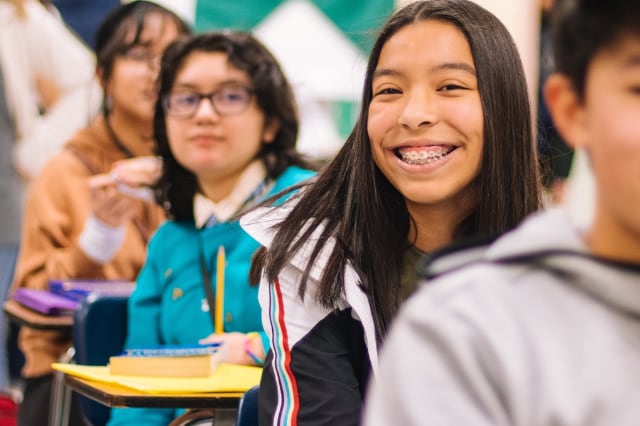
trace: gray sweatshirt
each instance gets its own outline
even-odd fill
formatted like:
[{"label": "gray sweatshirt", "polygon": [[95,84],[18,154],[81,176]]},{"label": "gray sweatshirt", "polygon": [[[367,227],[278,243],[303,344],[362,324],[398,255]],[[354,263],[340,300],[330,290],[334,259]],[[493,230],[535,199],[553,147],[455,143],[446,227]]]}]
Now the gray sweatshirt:
[{"label": "gray sweatshirt", "polygon": [[485,250],[480,261],[446,274],[424,285],[404,306],[382,348],[380,373],[371,385],[366,403],[365,425],[453,425],[457,426],[506,425],[531,426],[595,425],[610,426],[640,425],[640,266],[610,262],[590,256],[578,231],[563,211],[552,210],[530,218],[521,227],[499,239]]}]

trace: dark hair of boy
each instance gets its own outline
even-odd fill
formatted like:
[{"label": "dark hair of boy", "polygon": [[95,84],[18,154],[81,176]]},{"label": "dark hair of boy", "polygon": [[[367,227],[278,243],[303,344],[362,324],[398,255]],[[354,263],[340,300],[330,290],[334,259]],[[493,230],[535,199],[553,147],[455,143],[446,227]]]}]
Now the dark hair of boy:
[{"label": "dark hair of boy", "polygon": [[357,271],[368,294],[378,335],[383,337],[400,304],[399,291],[403,252],[410,242],[407,238],[411,220],[402,194],[394,188],[378,169],[372,157],[367,129],[368,107],[372,97],[372,79],[383,44],[404,26],[427,19],[434,19],[454,24],[464,35],[470,45],[475,64],[484,117],[484,142],[482,167],[475,183],[478,202],[474,210],[458,227],[454,238],[501,233],[513,228],[527,215],[540,207],[539,179],[530,116],[530,108],[522,65],[517,49],[504,25],[471,1],[434,0],[413,3],[397,13],[382,29],[371,51],[366,73],[360,113],[354,129],[335,158],[310,187],[302,191],[299,202],[281,224],[267,255],[263,249],[256,254],[251,280],[256,283],[263,268],[267,279],[273,283],[279,272],[319,226],[324,228],[304,273],[299,293],[303,296],[311,268],[325,241],[332,237],[337,241],[319,282],[318,301],[326,307],[333,308],[344,288],[344,267],[349,262]]},{"label": "dark hair of boy", "polygon": [[555,2],[552,14],[552,40],[556,70],[568,77],[580,97],[584,96],[586,75],[590,63],[594,56],[605,47],[614,43],[622,34],[631,33],[640,36],[640,2],[621,0],[600,1],[594,0],[569,0]]}]

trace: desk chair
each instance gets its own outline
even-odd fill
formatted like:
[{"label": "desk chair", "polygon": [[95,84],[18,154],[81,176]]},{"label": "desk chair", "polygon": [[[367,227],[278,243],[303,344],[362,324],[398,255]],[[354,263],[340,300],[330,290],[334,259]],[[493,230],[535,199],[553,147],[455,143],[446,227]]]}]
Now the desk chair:
[{"label": "desk chair", "polygon": [[[20,377],[20,371],[23,362],[22,355],[17,347],[17,341],[15,337],[18,329],[14,324],[12,331],[13,340],[9,342],[7,334],[10,326],[7,322],[6,318],[3,314],[0,318],[0,341],[2,345],[0,348],[0,390],[6,391],[10,383],[10,376],[9,372],[12,367],[15,372],[15,379]],[[12,282],[19,248],[17,243],[0,243],[0,296],[2,301],[7,299],[8,292]],[[10,365],[10,360],[16,361]]]},{"label": "desk chair", "polygon": [[[19,371],[22,366],[21,360],[22,356],[17,346],[17,341],[15,335],[18,329],[14,326],[12,338],[14,337],[13,341],[10,341],[7,334],[11,325],[7,323],[7,317],[1,314],[0,315],[0,424],[15,424],[15,418],[17,414],[17,406],[13,400],[7,393],[9,390],[11,376],[10,371],[12,366],[9,361],[14,358],[17,360],[17,364],[15,378],[21,377]],[[2,301],[7,299],[8,291],[12,283],[18,252],[18,243],[0,243],[0,296]]]},{"label": "desk chair", "polygon": [[[116,355],[122,351],[126,339],[127,321],[127,296],[91,296],[84,300],[75,314],[72,334],[75,351],[75,363],[86,365],[107,365],[110,356]],[[110,409],[103,405],[82,396],[79,402],[84,416],[89,423],[95,426],[102,426],[108,421]]]},{"label": "desk chair", "polygon": [[259,416],[258,410],[259,392],[259,386],[255,386],[247,391],[243,396],[240,401],[238,409],[238,414],[236,424],[236,426],[258,426],[259,422],[258,418]]}]

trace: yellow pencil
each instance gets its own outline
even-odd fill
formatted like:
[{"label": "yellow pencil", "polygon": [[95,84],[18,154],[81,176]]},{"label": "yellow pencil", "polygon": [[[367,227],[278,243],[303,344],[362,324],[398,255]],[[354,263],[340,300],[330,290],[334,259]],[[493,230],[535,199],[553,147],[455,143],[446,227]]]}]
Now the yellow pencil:
[{"label": "yellow pencil", "polygon": [[217,269],[216,292],[215,321],[215,333],[219,334],[223,333],[223,325],[224,293],[225,265],[226,262],[224,246],[219,246],[217,254]]}]

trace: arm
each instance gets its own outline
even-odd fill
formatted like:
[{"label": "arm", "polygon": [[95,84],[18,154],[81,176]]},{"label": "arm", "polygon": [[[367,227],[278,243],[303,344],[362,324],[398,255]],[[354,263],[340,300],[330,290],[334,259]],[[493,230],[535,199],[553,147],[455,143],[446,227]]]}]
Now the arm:
[{"label": "arm", "polygon": [[90,172],[69,152],[63,152],[44,169],[42,175],[32,183],[28,194],[23,222],[20,253],[17,262],[14,289],[20,287],[38,288],[43,289],[47,287],[49,278],[61,279],[78,277],[91,278],[103,278],[102,266],[89,258],[80,248],[78,240],[90,212],[89,189],[86,182]]},{"label": "arm", "polygon": [[[86,278],[106,278],[104,267],[86,255],[79,243],[79,237],[85,226],[90,209],[89,190],[87,185],[88,171],[70,152],[64,152],[54,159],[31,186],[25,211],[20,253],[17,261],[15,281],[12,288],[25,287],[43,289],[47,288],[49,279]],[[25,327],[21,330],[19,345],[26,357],[23,373],[27,378],[49,372],[51,362],[56,361],[69,343],[69,338],[58,333],[32,330]]]},{"label": "arm", "polygon": [[[95,71],[95,60],[91,51],[57,19],[36,2],[27,2],[28,19],[14,22],[9,36],[15,39],[11,42],[16,44],[13,53],[25,57],[18,60],[20,67],[16,66],[8,79],[13,86],[10,100],[16,112],[16,121],[18,137],[14,153],[15,165],[27,178],[33,178],[52,155],[59,151],[63,144],[78,129],[87,125],[91,117],[97,112],[100,102],[100,90],[94,75]],[[44,114],[40,115],[35,107],[24,105],[34,100],[26,92],[39,90],[40,101],[45,108]]]},{"label": "arm", "polygon": [[[156,249],[161,234],[156,234],[149,244],[147,260],[138,277],[136,287],[129,300],[128,307],[128,321],[127,338],[125,344],[125,348],[159,345],[165,343],[161,340],[160,321],[161,312],[162,280],[156,263],[160,254]],[[150,426],[163,426],[169,424],[176,416],[176,410],[172,409],[146,408],[113,408],[108,425],[113,426],[135,425],[144,424]]]},{"label": "arm", "polygon": [[[352,318],[350,309],[339,311],[329,311],[318,305],[311,290],[302,302],[297,293],[299,275],[290,270],[282,272],[279,281],[273,284],[262,282],[260,286],[260,299],[263,311],[263,324],[272,345],[266,361],[260,387],[260,423],[272,425],[290,424],[295,421],[300,425],[332,424],[353,425],[359,424],[364,382],[368,373],[368,361],[360,324]],[[311,281],[309,287],[316,287]]]}]

